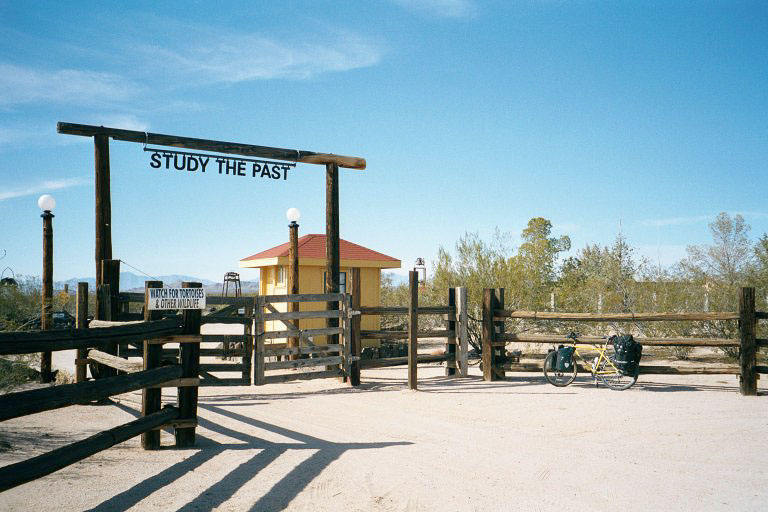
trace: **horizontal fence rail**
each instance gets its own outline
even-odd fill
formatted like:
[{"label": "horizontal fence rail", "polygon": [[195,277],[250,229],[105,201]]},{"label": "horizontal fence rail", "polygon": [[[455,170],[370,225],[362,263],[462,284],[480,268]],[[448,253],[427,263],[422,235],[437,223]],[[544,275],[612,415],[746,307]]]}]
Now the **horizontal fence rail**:
[{"label": "horizontal fence rail", "polygon": [[182,377],[182,367],[178,365],[172,365],[138,372],[126,375],[119,375],[81,383],[60,385],[53,387],[11,393],[0,396],[0,421],[64,407],[77,404],[84,404],[112,396],[161,384]]},{"label": "horizontal fence rail", "polygon": [[564,321],[573,320],[589,322],[600,322],[623,321],[633,322],[648,321],[708,321],[739,320],[739,312],[703,312],[681,313],[572,313],[505,310],[495,310],[494,315],[494,320],[515,319],[544,320],[557,320]]},{"label": "horizontal fence rail", "polygon": [[[651,337],[645,338],[638,337],[634,339],[639,343],[650,346],[695,346],[718,347],[738,347],[740,343],[738,339],[718,338],[653,338]],[[503,346],[509,342],[542,343],[556,343],[567,344],[573,341],[566,338],[565,335],[504,333],[495,335],[494,346]],[[604,337],[592,336],[580,336],[577,343],[596,345],[602,345],[608,340]]]},{"label": "horizontal fence rail", "polygon": [[[374,339],[408,339],[409,335],[409,331],[391,331],[381,330],[377,331],[371,330],[361,330],[361,335],[363,338]],[[419,331],[415,334],[417,338],[452,338],[456,335],[455,331],[447,330],[433,330],[429,331]]]},{"label": "horizontal fence rail", "polygon": [[266,313],[262,315],[262,321],[287,320],[305,319],[324,318],[342,318],[342,310],[329,310],[327,311],[304,311],[288,312]]},{"label": "horizontal fence rail", "polygon": [[116,342],[128,343],[181,332],[180,320],[175,318],[150,322],[140,322],[121,326],[86,329],[69,329],[33,332],[0,332],[0,355],[7,355],[33,353],[38,352],[103,347]]},{"label": "horizontal fence rail", "polygon": [[[361,368],[366,369],[404,365],[408,364],[408,356],[403,356],[401,357],[395,357],[376,359],[361,359],[360,364]],[[449,354],[443,354],[432,355],[428,354],[419,354],[417,357],[417,362],[422,363],[441,362],[449,360]]]},{"label": "horizontal fence rail", "polygon": [[[371,307],[363,306],[359,308],[362,315],[408,315],[408,307]],[[456,307],[436,306],[421,306],[416,309],[417,314],[424,315],[440,314],[455,315],[456,311]]]},{"label": "horizontal fence rail", "polygon": [[329,293],[325,294],[298,294],[276,295],[268,295],[260,296],[261,301],[268,304],[275,303],[288,303],[311,302],[336,302],[344,300],[344,294],[340,293]]},{"label": "horizontal fence rail", "polygon": [[168,406],[160,411],[140,418],[125,424],[96,434],[85,439],[20,462],[8,465],[0,468],[0,492],[4,491],[50,474],[72,464],[127,440],[171,422],[179,417],[179,411],[176,407]]}]

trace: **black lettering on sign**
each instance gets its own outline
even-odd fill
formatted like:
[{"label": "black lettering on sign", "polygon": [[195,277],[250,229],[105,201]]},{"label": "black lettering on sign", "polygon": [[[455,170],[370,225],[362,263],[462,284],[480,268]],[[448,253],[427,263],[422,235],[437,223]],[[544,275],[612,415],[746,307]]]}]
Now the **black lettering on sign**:
[{"label": "black lettering on sign", "polygon": [[181,171],[205,173],[212,158],[216,161],[219,174],[223,174],[235,176],[245,176],[250,162],[251,177],[269,178],[275,180],[287,180],[287,175],[290,168],[295,167],[294,163],[287,164],[275,162],[256,160],[248,158],[237,158],[221,156],[217,157],[202,154],[150,148],[144,148],[145,151],[150,153],[150,167],[154,169],[164,168],[169,170],[173,169]]}]

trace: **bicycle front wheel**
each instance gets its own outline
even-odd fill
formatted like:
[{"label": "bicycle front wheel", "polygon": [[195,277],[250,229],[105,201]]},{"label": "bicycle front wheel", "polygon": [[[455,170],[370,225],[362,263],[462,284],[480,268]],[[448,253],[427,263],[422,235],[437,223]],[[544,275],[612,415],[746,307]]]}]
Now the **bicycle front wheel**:
[{"label": "bicycle front wheel", "polygon": [[575,380],[577,373],[577,366],[574,359],[572,366],[572,369],[568,371],[560,371],[556,370],[556,364],[557,351],[553,351],[548,354],[544,361],[543,371],[546,380],[551,384],[558,387],[564,387],[570,385]]},{"label": "bicycle front wheel", "polygon": [[603,359],[600,363],[597,371],[597,375],[611,390],[625,390],[633,386],[636,382],[638,378],[638,372],[636,371],[632,374],[626,374],[617,369],[615,365],[607,359]]}]

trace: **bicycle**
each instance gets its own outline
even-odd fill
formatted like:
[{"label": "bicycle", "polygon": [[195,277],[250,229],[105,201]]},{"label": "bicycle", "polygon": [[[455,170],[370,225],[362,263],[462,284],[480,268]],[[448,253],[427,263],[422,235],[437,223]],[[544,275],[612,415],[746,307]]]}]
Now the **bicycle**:
[{"label": "bicycle", "polygon": [[[623,371],[616,364],[614,354],[608,354],[609,343],[613,338],[604,338],[605,342],[602,347],[578,343],[578,333],[572,332],[565,338],[570,340],[573,347],[573,354],[571,368],[567,370],[558,370],[557,365],[557,349],[549,353],[545,358],[543,371],[546,381],[557,387],[564,387],[569,385],[575,380],[578,370],[577,358],[584,367],[590,370],[596,386],[601,381],[613,390],[625,390],[634,385],[638,377],[638,367],[636,363],[632,372]],[[592,351],[598,353],[589,364],[579,352],[579,349]]]}]

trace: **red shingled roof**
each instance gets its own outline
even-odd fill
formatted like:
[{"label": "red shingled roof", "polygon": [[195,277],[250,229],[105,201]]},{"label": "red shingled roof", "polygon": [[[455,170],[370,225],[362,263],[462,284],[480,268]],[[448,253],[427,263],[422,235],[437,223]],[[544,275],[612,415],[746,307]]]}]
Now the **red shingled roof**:
[{"label": "red shingled roof", "polygon": [[[340,239],[340,259],[355,260],[386,261],[399,262],[399,260],[356,244]],[[298,238],[298,245],[299,258],[325,259],[326,255],[326,236],[319,234],[309,234]],[[285,243],[266,250],[243,259],[241,261],[255,260],[268,258],[283,257],[287,257],[289,253],[289,243]]]}]

